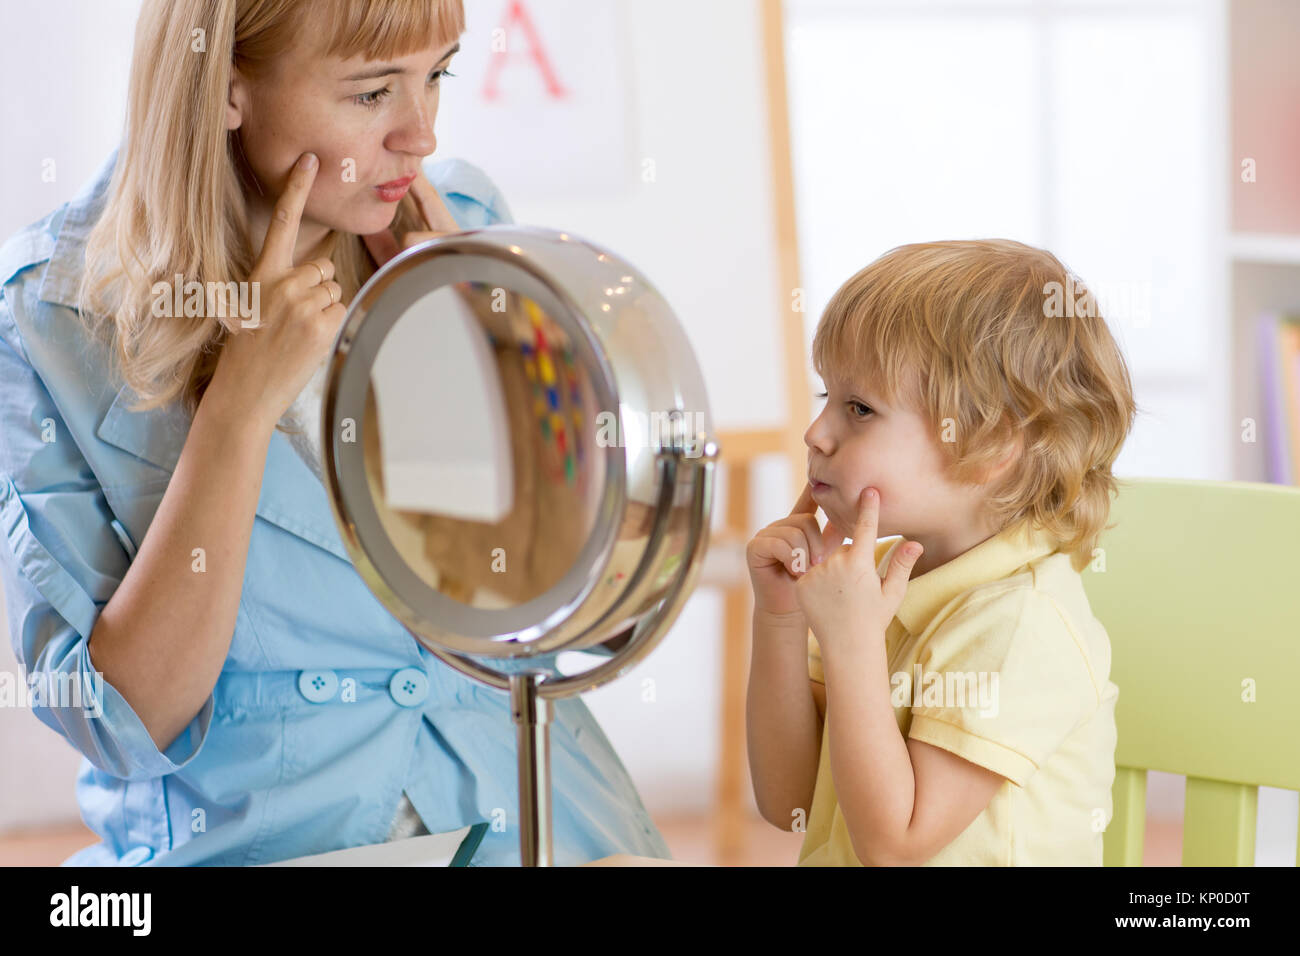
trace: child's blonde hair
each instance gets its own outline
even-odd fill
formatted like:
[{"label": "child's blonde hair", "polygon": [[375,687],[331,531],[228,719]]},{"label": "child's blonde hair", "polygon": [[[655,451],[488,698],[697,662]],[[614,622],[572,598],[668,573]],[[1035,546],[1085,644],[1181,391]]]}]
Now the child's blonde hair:
[{"label": "child's blonde hair", "polygon": [[909,244],[892,249],[846,281],[827,304],[813,342],[813,367],[823,379],[870,384],[885,403],[901,404],[925,415],[948,458],[950,480],[976,484],[1010,453],[1019,453],[1019,461],[990,486],[989,507],[999,530],[1026,522],[1051,534],[1079,572],[1088,563],[1107,519],[1116,484],[1111,468],[1132,426],[1137,411],[1127,366],[1092,293],[1049,252],[1008,239],[986,239]]}]

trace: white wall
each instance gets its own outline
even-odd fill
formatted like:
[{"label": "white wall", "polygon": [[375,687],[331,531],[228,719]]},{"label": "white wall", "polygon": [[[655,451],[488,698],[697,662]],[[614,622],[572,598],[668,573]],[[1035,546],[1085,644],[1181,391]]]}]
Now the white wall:
[{"label": "white wall", "polygon": [[[125,108],[132,41],[139,0],[45,0],[38,4],[13,4],[5,6],[5,53],[0,59],[0,76],[5,94],[0,104],[0,121],[5,131],[5,149],[0,151],[0,235],[6,237],[72,197],[119,141]],[[43,162],[54,159],[55,179],[48,183],[43,176]]]}]

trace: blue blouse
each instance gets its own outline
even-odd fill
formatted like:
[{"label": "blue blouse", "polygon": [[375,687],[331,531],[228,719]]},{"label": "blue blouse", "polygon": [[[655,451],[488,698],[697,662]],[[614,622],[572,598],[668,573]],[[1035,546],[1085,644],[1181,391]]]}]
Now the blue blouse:
[{"label": "blue blouse", "polygon": [[[431,834],[488,824],[469,865],[516,865],[520,862],[515,742],[507,694],[464,677],[423,648],[366,587],[343,549],[323,486],[279,430],[270,440],[233,639],[218,682],[192,722],[165,751],[159,751],[129,702],[91,667],[86,645],[98,615],[122,580],[167,488],[189,430],[180,406],[129,412],[130,387],[108,379],[108,356],[81,329],[74,306],[87,235],[101,210],[117,151],[77,196],[0,246],[0,566],[12,644],[32,690],[35,715],[83,755],[76,787],[83,820],[102,840],[65,860],[65,865],[253,865],[384,841],[404,793]],[[572,698],[554,702],[551,742],[555,863],[569,866],[619,852],[671,858],[615,751],[585,704]],[[425,161],[424,170],[462,229],[513,221],[501,193],[482,171],[464,160]]]}]

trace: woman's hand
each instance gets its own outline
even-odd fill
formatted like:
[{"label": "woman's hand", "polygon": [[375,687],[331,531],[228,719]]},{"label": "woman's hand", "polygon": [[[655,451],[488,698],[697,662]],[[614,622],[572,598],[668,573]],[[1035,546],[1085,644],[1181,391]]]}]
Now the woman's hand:
[{"label": "woman's hand", "polygon": [[378,266],[382,266],[393,257],[411,246],[445,234],[462,231],[445,206],[435,188],[430,184],[421,167],[411,185],[411,192],[424,219],[426,230],[405,233],[400,244],[389,228],[363,237],[367,247]]},{"label": "woman's hand", "polygon": [[257,285],[259,308],[254,325],[230,330],[206,396],[215,392],[238,415],[272,429],[324,360],[346,315],[340,284],[333,282],[334,266],[330,258],[313,259],[295,268],[292,261],[302,214],[319,166],[314,155],[304,154],[293,168],[285,192],[278,198],[261,250],[248,281]]}]

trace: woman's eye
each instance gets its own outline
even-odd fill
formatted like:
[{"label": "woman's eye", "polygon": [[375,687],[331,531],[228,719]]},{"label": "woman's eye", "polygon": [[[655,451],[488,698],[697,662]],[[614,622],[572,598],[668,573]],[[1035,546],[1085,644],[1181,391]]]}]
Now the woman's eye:
[{"label": "woman's eye", "polygon": [[[353,99],[357,104],[370,109],[377,107],[382,100],[392,93],[390,88],[385,87],[378,90],[354,96]],[[429,86],[435,85],[442,76],[456,76],[444,68],[443,70],[434,71],[427,82]]]},{"label": "woman's eye", "polygon": [[369,108],[377,106],[379,102],[391,92],[386,86],[385,88],[367,93],[354,96],[353,99],[358,105]]}]

